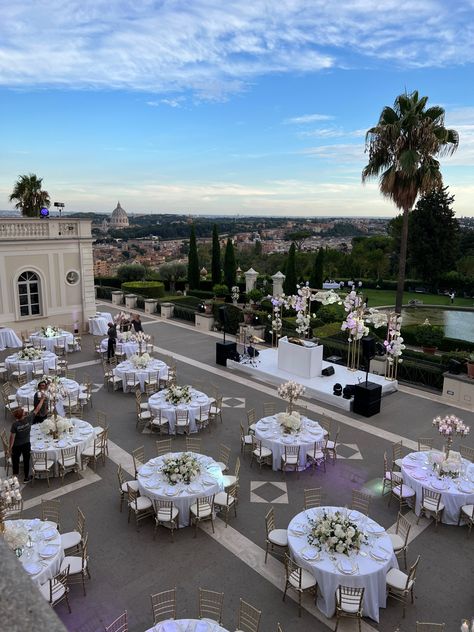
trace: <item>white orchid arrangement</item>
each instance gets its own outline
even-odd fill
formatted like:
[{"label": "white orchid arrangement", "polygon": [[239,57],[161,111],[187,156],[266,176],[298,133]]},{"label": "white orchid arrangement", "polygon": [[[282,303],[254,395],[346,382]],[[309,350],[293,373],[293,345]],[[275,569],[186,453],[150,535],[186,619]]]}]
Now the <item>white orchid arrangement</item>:
[{"label": "white orchid arrangement", "polygon": [[130,361],[134,367],[134,368],[138,369],[142,369],[146,368],[152,359],[150,355],[147,353],[145,353],[141,355],[135,354],[130,357]]},{"label": "white orchid arrangement", "polygon": [[277,419],[284,432],[287,434],[293,434],[298,432],[301,428],[302,424],[302,420],[300,415],[297,411],[292,413],[280,413],[277,415]]},{"label": "white orchid arrangement", "polygon": [[53,326],[42,326],[40,329],[40,335],[43,337],[50,338],[55,337],[61,335],[62,332],[61,332],[60,328]]},{"label": "white orchid arrangement", "polygon": [[32,347],[28,347],[18,352],[18,360],[24,360],[29,361],[39,359],[43,357],[43,350]]},{"label": "white orchid arrangement", "polygon": [[163,466],[159,469],[165,478],[172,486],[180,483],[189,484],[200,474],[201,470],[198,460],[190,453],[184,453],[176,457],[169,457],[164,459]]},{"label": "white orchid arrangement", "polygon": [[240,294],[240,288],[237,286],[232,286],[231,291],[231,295],[232,301],[238,301]]},{"label": "white orchid arrangement", "polygon": [[182,386],[172,385],[165,391],[165,400],[175,406],[182,403],[187,403],[191,402],[192,396],[190,387],[186,385]]},{"label": "white orchid arrangement", "polygon": [[9,524],[5,526],[4,539],[9,546],[12,550],[19,549],[25,547],[29,539],[29,535],[27,531],[24,527]]},{"label": "white orchid arrangement", "polygon": [[277,390],[279,396],[283,399],[289,401],[289,408],[288,412],[291,413],[292,406],[295,401],[304,394],[305,390],[304,386],[295,382],[291,380],[280,385]]},{"label": "white orchid arrangement", "polygon": [[119,324],[123,321],[128,319],[129,318],[127,314],[123,311],[121,311],[115,315],[113,319],[114,321],[114,323]]},{"label": "white orchid arrangement", "polygon": [[362,544],[366,542],[366,537],[355,522],[349,519],[348,516],[339,511],[331,513],[325,511],[322,516],[317,519],[309,519],[311,530],[307,537],[309,544],[327,552],[349,555],[351,551],[358,551]]}]

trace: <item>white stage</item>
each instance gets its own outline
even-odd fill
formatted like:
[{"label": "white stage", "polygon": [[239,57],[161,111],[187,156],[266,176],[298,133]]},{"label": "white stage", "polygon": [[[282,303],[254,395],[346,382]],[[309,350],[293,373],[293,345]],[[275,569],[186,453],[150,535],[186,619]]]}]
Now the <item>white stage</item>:
[{"label": "white stage", "polygon": [[[304,378],[278,368],[278,349],[267,349],[260,352],[259,356],[255,360],[255,365],[249,364],[243,364],[227,359],[227,368],[240,371],[268,383],[279,385],[287,381],[292,380],[304,386],[306,390],[304,396],[318,400],[347,411],[351,410],[353,399],[349,400],[342,397],[333,395],[333,387],[335,383],[340,383],[343,387],[347,384],[356,384],[365,382],[366,374],[361,371],[350,371],[344,366],[322,361],[323,369],[329,366],[333,367],[335,372],[332,376],[323,377]],[[369,381],[382,385],[382,397],[398,390],[398,381],[389,381],[382,376],[369,373]]]}]

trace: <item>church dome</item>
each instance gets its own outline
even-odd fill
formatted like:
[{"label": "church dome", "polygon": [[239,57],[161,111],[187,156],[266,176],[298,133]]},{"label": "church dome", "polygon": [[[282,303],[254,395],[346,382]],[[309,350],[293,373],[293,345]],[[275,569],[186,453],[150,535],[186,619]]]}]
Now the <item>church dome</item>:
[{"label": "church dome", "polygon": [[129,222],[127,214],[125,210],[121,206],[119,201],[116,207],[112,213],[110,223],[110,228],[125,228],[129,226]]}]

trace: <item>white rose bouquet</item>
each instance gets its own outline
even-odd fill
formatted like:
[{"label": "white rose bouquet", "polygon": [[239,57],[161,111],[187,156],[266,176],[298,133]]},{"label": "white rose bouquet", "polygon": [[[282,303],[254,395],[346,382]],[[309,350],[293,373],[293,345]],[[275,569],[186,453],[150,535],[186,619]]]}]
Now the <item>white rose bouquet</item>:
[{"label": "white rose bouquet", "polygon": [[296,433],[300,430],[302,423],[301,417],[298,412],[294,412],[290,414],[286,413],[280,413],[277,415],[277,419],[280,425],[285,433],[290,434]]},{"label": "white rose bouquet", "polygon": [[165,400],[175,406],[182,403],[187,403],[191,402],[192,397],[190,387],[186,385],[184,386],[171,385],[165,392]]},{"label": "white rose bouquet", "polygon": [[40,329],[40,334],[42,337],[51,338],[57,336],[61,334],[61,330],[57,327],[52,326],[48,326],[46,327],[42,326]]},{"label": "white rose bouquet", "polygon": [[180,455],[181,456],[165,458],[164,463],[160,470],[167,481],[173,486],[179,483],[190,484],[201,472],[199,463],[195,457],[190,453],[184,453]]},{"label": "white rose bouquet", "polygon": [[29,361],[39,359],[43,357],[43,350],[32,347],[28,347],[18,352],[18,360],[25,360]]},{"label": "white rose bouquet", "polygon": [[309,520],[311,528],[308,538],[308,543],[311,545],[329,552],[349,555],[351,551],[358,551],[362,544],[366,542],[366,535],[361,531],[356,523],[352,521],[340,511],[336,511],[335,514],[324,512],[322,517]]},{"label": "white rose bouquet", "polygon": [[152,358],[151,357],[148,353],[145,353],[141,355],[141,356],[137,354],[132,355],[130,359],[130,361],[136,369],[143,369],[147,367]]},{"label": "white rose bouquet", "polygon": [[13,550],[24,547],[28,543],[29,535],[25,528],[16,526],[12,526],[6,525],[4,534],[4,538],[7,543]]}]

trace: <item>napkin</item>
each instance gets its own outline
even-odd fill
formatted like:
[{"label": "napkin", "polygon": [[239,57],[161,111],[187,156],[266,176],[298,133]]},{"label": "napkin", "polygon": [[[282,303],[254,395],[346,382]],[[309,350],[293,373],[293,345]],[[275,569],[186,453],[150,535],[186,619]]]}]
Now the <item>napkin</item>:
[{"label": "napkin", "polygon": [[380,534],[385,533],[385,529],[379,525],[374,523],[370,523],[372,524],[367,525],[366,529],[368,533],[375,534]]},{"label": "napkin", "polygon": [[469,482],[461,482],[459,485],[459,490],[464,493],[472,493],[474,489],[473,485],[468,483]]},{"label": "napkin", "polygon": [[58,534],[58,533],[57,529],[47,527],[49,528],[46,529],[41,531],[41,534],[45,540],[49,540],[55,538]]},{"label": "napkin", "polygon": [[426,475],[422,472],[421,472],[418,471],[413,473],[413,478],[415,478],[417,480],[426,480]]},{"label": "napkin", "polygon": [[352,574],[353,570],[353,567],[351,563],[348,559],[341,559],[338,564],[339,570],[343,573],[348,574]]},{"label": "napkin", "polygon": [[442,481],[435,481],[431,484],[434,489],[441,490],[446,490],[447,488],[447,484]]},{"label": "napkin", "polygon": [[48,558],[53,556],[57,553],[58,549],[58,547],[53,545],[45,545],[39,550],[39,554],[41,557]]},{"label": "napkin", "polygon": [[387,559],[387,554],[382,550],[378,548],[374,548],[371,552],[372,557],[377,560],[380,561],[386,561]]},{"label": "napkin", "polygon": [[315,560],[319,558],[319,552],[315,549],[311,547],[306,547],[301,553],[302,557],[307,560]]},{"label": "napkin", "polygon": [[304,535],[305,531],[302,526],[298,525],[296,525],[291,528],[291,532],[296,535]]},{"label": "napkin", "polygon": [[37,562],[28,562],[23,565],[23,567],[26,571],[27,573],[31,575],[35,575],[41,572],[42,568],[43,568],[42,565]]}]

